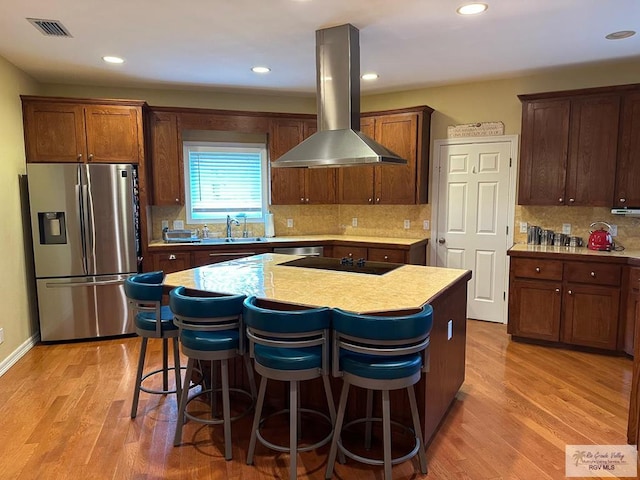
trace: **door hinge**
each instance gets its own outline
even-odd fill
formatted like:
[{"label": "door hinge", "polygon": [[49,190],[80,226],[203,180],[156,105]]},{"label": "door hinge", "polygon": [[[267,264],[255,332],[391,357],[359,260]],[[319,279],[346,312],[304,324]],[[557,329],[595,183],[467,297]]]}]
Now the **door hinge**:
[{"label": "door hinge", "polygon": [[509,226],[506,226],[506,233],[508,236],[509,232]]},{"label": "door hinge", "polygon": [[512,158],[510,158],[509,166],[511,169],[512,165]]},{"label": "door hinge", "polygon": [[506,301],[506,291],[503,291],[503,301]]}]

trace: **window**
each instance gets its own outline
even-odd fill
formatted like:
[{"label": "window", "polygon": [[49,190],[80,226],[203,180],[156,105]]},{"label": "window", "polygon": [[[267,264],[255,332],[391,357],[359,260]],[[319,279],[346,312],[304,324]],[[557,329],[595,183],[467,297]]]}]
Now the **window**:
[{"label": "window", "polygon": [[188,223],[200,223],[226,221],[227,214],[234,217],[244,213],[249,221],[259,222],[263,220],[267,207],[268,179],[266,145],[253,143],[188,142],[184,142],[185,195]]}]

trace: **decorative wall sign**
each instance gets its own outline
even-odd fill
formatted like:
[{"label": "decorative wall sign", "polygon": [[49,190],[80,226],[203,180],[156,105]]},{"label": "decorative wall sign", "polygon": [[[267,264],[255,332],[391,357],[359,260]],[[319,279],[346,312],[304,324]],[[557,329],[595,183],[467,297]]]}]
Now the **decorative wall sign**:
[{"label": "decorative wall sign", "polygon": [[504,135],[504,124],[501,122],[484,122],[480,123],[463,124],[452,126],[448,126],[447,131],[447,137],[450,138],[473,137],[488,136],[495,136]]}]

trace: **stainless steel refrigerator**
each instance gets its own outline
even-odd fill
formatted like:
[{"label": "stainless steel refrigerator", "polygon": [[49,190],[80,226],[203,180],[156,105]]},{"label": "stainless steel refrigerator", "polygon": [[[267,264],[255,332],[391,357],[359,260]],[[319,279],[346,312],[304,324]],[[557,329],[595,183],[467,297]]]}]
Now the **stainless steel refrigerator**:
[{"label": "stainless steel refrigerator", "polygon": [[133,333],[134,329],[123,287],[124,278],[138,270],[139,243],[138,227],[139,213],[137,199],[137,173],[135,165],[121,164],[44,164],[27,164],[28,185],[41,341],[55,341],[101,337]]}]

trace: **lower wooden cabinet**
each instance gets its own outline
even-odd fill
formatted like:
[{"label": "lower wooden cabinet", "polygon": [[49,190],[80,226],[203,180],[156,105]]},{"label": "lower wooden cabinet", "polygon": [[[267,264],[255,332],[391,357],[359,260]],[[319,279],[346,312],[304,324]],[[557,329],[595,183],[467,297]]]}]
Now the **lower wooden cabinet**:
[{"label": "lower wooden cabinet", "polygon": [[188,269],[192,268],[191,265],[191,252],[169,252],[165,253],[156,253],[152,254],[153,271],[162,271],[166,274]]},{"label": "lower wooden cabinet", "polygon": [[510,288],[508,333],[516,337],[548,341],[608,350],[618,350],[620,345],[619,337],[622,266],[584,260],[553,260],[537,258],[512,257],[510,271]]}]

